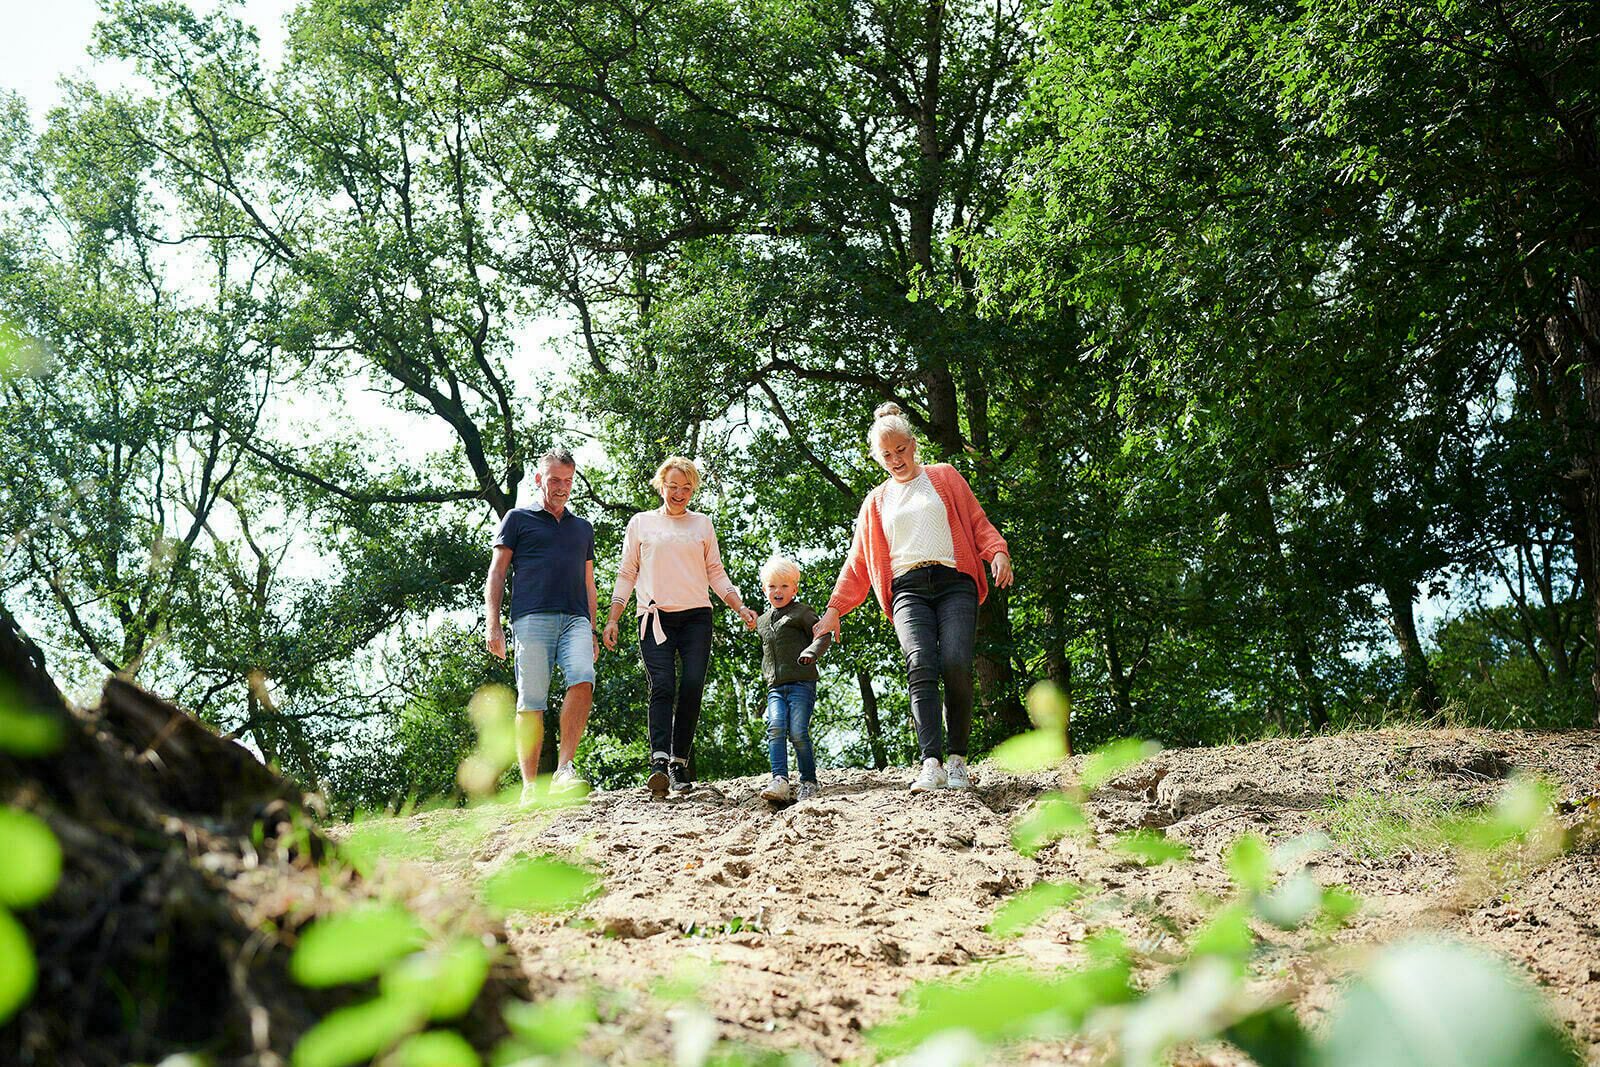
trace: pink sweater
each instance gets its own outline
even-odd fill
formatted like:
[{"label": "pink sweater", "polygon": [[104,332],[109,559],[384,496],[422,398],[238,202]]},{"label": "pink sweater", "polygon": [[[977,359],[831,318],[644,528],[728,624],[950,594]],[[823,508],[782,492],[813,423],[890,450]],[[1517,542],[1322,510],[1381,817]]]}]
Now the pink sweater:
[{"label": "pink sweater", "polygon": [[[842,616],[865,601],[869,587],[875,594],[885,615],[892,618],[892,563],[879,505],[888,480],[869,492],[860,508],[851,545],[828,604]],[[1006,542],[990,521],[963,476],[953,466],[940,463],[924,467],[945,507],[955,551],[956,567],[976,582],[980,604],[987,598],[987,579],[980,561],[990,561],[999,553],[1010,553]]]},{"label": "pink sweater", "polygon": [[[637,593],[637,615],[652,618],[656,610],[676,611],[709,606],[708,584],[729,607],[742,602],[723,565],[717,538],[709,516],[691,511],[676,517],[668,515],[664,507],[633,515],[626,529],[621,560],[611,602],[626,605],[631,594]],[[641,635],[650,619],[641,618]],[[665,641],[658,632],[657,641]]]}]

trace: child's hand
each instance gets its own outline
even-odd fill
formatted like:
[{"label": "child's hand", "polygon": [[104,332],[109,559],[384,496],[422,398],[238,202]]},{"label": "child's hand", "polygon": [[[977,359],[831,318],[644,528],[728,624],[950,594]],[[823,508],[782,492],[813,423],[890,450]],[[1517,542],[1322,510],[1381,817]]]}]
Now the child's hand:
[{"label": "child's hand", "polygon": [[742,606],[738,612],[741,618],[745,623],[747,630],[754,631],[757,627],[759,616],[755,611],[747,606]]}]

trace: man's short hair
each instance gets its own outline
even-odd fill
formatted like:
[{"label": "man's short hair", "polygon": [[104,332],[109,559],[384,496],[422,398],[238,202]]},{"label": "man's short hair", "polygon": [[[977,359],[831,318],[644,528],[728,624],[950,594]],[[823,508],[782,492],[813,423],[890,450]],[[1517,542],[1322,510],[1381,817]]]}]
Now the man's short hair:
[{"label": "man's short hair", "polygon": [[539,469],[547,470],[553,465],[564,465],[576,469],[576,462],[572,453],[564,447],[553,447],[539,457],[538,464]]}]

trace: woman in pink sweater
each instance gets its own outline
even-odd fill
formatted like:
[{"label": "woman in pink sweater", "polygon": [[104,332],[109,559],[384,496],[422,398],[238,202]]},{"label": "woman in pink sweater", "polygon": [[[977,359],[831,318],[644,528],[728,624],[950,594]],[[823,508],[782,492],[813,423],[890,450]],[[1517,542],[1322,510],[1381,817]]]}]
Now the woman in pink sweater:
[{"label": "woman in pink sweater", "polygon": [[[989,588],[980,560],[988,562],[997,587],[1008,587],[1013,579],[1007,543],[988,519],[964,477],[949,464],[920,465],[916,437],[898,405],[889,402],[878,407],[868,436],[873,456],[891,476],[867,495],[858,514],[853,540],[826,609],[813,632],[839,634],[841,616],[863,603],[870,589],[893,624],[906,659],[911,707],[923,764],[911,787],[913,793],[942,788],[971,789],[972,783],[966,763],[974,700],[973,672],[977,611]],[[948,767],[945,763],[945,727],[948,731]],[[941,714],[940,681],[944,689]]]},{"label": "woman in pink sweater", "polygon": [[629,520],[607,623],[601,636],[608,650],[617,648],[620,617],[631,596],[636,594],[640,620],[640,654],[650,682],[648,725],[652,753],[648,786],[653,794],[686,793],[692,788],[689,761],[708,668],[712,633],[712,614],[708,586],[753,629],[758,615],[743,603],[723,566],[713,525],[707,515],[687,510],[689,502],[700,483],[699,471],[690,459],[674,456],[661,463],[651,483],[664,500],[661,508],[636,514]]}]

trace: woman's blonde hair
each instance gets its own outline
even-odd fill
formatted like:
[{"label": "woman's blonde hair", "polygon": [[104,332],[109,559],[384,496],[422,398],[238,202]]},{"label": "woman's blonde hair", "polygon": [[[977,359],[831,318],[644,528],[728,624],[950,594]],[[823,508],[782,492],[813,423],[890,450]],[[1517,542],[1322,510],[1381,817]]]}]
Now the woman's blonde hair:
[{"label": "woman's blonde hair", "polygon": [[670,456],[660,464],[650,483],[659,494],[664,494],[665,490],[664,480],[668,472],[676,470],[686,476],[690,481],[691,492],[697,491],[701,483],[701,475],[695,463],[690,459],[679,456]]},{"label": "woman's blonde hair", "polygon": [[903,436],[910,439],[915,443],[917,439],[910,423],[897,403],[890,401],[879,405],[874,412],[874,421],[868,431],[868,439],[870,450],[875,457],[881,454],[879,444],[883,436],[891,434]]},{"label": "woman's blonde hair", "polygon": [[801,580],[801,572],[797,563],[789,558],[774,555],[765,562],[760,570],[760,579],[763,586],[772,578],[787,579],[798,588]]}]

